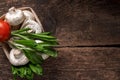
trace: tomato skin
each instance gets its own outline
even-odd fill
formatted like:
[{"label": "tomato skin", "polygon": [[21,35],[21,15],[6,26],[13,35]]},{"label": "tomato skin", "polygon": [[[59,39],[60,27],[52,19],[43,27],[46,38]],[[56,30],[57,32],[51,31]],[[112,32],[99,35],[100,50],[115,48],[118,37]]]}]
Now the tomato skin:
[{"label": "tomato skin", "polygon": [[10,26],[6,21],[0,20],[0,42],[3,42],[9,39],[11,31]]}]

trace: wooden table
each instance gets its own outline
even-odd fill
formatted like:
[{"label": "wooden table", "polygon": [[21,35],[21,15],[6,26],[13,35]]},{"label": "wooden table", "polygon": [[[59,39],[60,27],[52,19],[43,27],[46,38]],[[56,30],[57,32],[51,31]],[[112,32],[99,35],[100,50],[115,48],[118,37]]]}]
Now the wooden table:
[{"label": "wooden table", "polygon": [[[119,49],[120,41],[120,4],[119,0],[0,0],[0,15],[1,15],[6,12],[9,8],[13,6],[18,7],[24,7],[28,6],[33,8],[39,17],[46,31],[48,31],[52,32],[54,36],[56,36],[58,40],[61,47],[55,49],[59,51],[59,53],[58,57],[54,59],[55,58],[50,58],[45,61],[43,65],[44,69],[44,75],[41,77],[36,75],[34,80],[120,80],[120,47]],[[5,55],[3,51],[0,47],[0,80],[12,80],[13,77],[11,73],[11,69],[10,64]],[[17,80],[24,80],[19,78],[18,78]]]}]

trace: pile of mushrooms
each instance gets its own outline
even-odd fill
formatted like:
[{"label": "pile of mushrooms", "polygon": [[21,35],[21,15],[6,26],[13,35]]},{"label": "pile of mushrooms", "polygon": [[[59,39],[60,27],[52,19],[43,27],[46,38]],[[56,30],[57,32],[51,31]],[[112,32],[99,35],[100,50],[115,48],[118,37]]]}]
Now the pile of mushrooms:
[{"label": "pile of mushrooms", "polygon": [[[27,10],[15,9],[17,8],[14,7],[10,8],[8,12],[7,12],[5,16],[5,20],[13,27],[15,27],[21,25],[22,25],[21,28],[25,28],[23,27],[27,28],[29,28],[32,29],[28,32],[33,33],[41,33],[42,31],[42,25],[37,22],[35,18],[33,13],[31,11]],[[29,61],[28,59],[21,50],[13,48],[14,47],[10,47],[12,48],[9,54],[7,54],[5,55],[9,57],[8,58],[11,64],[15,66],[19,66],[27,64]],[[49,56],[45,54],[41,54],[41,56],[42,56],[44,60],[48,58]],[[34,40],[37,42],[35,43],[40,43],[43,41],[38,40]]]}]

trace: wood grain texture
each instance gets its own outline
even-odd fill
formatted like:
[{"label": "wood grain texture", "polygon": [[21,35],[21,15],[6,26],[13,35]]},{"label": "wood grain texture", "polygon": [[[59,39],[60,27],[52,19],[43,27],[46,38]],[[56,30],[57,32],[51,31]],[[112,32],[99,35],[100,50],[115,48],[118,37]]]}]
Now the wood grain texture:
[{"label": "wood grain texture", "polygon": [[[60,44],[60,46],[68,46],[70,47],[56,48],[57,49],[59,53],[58,57],[54,59],[55,58],[50,58],[44,62],[43,66],[44,68],[44,75],[40,77],[36,75],[37,76],[33,79],[36,80],[120,80],[120,49],[119,47],[115,47],[113,46],[116,45],[120,45],[120,5],[120,1],[118,0],[0,0],[0,15],[1,15],[7,12],[9,8],[13,6],[18,7],[24,7],[28,6],[33,8],[37,14],[42,23],[45,30],[45,31],[49,31],[53,33],[54,36],[56,36]],[[1,48],[0,49],[0,80],[12,80],[12,76],[11,71],[10,64]],[[108,47],[105,45],[109,45],[114,47],[112,47]],[[102,45],[107,47],[98,47]],[[25,80],[19,78],[16,80]],[[86,47],[87,46],[92,46],[90,47]],[[80,46],[84,46],[84,47],[80,47]],[[78,47],[73,47],[76,46]]]},{"label": "wood grain texture", "polygon": [[64,48],[58,49],[59,53],[59,57],[55,59],[57,60],[50,59],[51,65],[46,65],[50,63],[47,63],[46,61],[45,65],[46,75],[50,68],[50,70],[51,72],[47,75],[51,74],[51,76],[54,75],[54,77],[51,77],[47,79],[45,77],[45,80],[118,80],[120,79],[119,74],[120,64],[120,59],[119,48],[91,48],[87,47],[89,48]]},{"label": "wood grain texture", "polygon": [[[120,44],[120,8],[119,3],[113,0],[99,0],[101,1],[95,0],[90,0],[92,1],[86,0],[19,0],[7,0],[3,1],[1,0],[0,7],[0,11],[1,11],[0,15],[1,15],[6,12],[10,7],[14,6],[16,7],[29,6],[33,8],[39,17],[46,31],[50,31],[57,37],[60,44],[60,45],[73,46],[77,46],[86,45],[84,46],[91,45],[105,45]],[[7,7],[2,7],[5,6]]]},{"label": "wood grain texture", "polygon": [[[56,58],[50,58],[46,60],[42,66],[44,67],[44,75],[42,77],[38,76],[35,77],[34,80],[119,80],[120,78],[120,52],[120,48],[104,48],[106,47],[100,48],[101,47],[96,48],[92,48],[86,47],[88,48],[58,48],[57,51],[59,52],[59,56]],[[4,54],[0,48],[0,67],[0,72],[1,72],[0,76],[1,80],[7,80],[12,79],[11,71],[10,69],[10,65],[8,61],[4,55]],[[24,80],[19,78],[18,78],[17,80]],[[8,77],[5,77],[6,76]]]},{"label": "wood grain texture", "polygon": [[55,17],[57,22],[56,35],[60,41],[60,44],[63,45],[68,45],[72,46],[76,45],[80,46],[81,45],[100,45],[119,44],[120,42],[120,22],[120,7],[117,3],[113,3],[106,0],[100,0],[102,1],[94,0],[91,1],[87,0],[83,0],[85,1],[79,0],[68,0],[63,2],[63,1],[56,3],[56,7],[52,7],[53,13],[53,14]]}]

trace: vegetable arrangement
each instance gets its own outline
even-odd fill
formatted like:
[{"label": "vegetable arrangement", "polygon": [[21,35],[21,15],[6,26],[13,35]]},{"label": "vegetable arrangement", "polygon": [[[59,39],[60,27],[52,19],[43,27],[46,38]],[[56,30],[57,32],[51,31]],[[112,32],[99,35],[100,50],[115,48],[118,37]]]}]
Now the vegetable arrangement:
[{"label": "vegetable arrangement", "polygon": [[[45,59],[46,59],[50,56],[52,57],[56,57],[58,52],[53,49],[53,46],[57,45],[57,41],[55,37],[51,36],[51,33],[49,32],[43,32],[42,29],[42,25],[38,23],[35,19],[34,15],[28,10],[24,10],[16,9],[13,7],[11,8],[10,8],[8,13],[6,13],[5,18],[5,20],[0,20],[0,42],[7,42],[9,46],[11,49],[8,55],[7,53],[6,55],[8,59],[12,65],[12,72],[14,76],[14,80],[16,80],[17,75],[18,76],[22,78],[25,78],[29,80],[33,80],[34,74],[41,75],[43,74],[43,70],[41,66],[41,65]],[[21,28],[17,30],[13,30],[12,31],[13,27],[20,26],[21,24]]]}]

